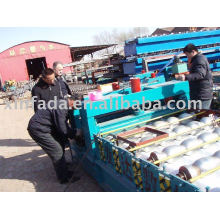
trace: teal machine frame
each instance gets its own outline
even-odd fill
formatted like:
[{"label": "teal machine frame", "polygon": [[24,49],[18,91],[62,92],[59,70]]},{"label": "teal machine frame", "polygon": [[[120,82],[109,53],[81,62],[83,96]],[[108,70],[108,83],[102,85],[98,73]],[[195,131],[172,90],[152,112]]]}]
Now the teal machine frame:
[{"label": "teal machine frame", "polygon": [[[134,128],[138,125],[147,123],[147,121],[163,115],[172,114],[179,110],[175,109],[169,109],[164,105],[162,109],[158,110],[151,109],[143,110],[144,99],[153,102],[157,100],[164,100],[171,97],[177,100],[189,100],[189,87],[188,82],[171,81],[158,84],[142,86],[142,91],[137,93],[132,93],[130,88],[126,88],[119,91],[116,91],[111,94],[106,95],[104,100],[91,102],[84,103],[80,111],[80,121],[85,139],[85,146],[79,146],[75,143],[72,147],[76,154],[76,158],[83,158],[83,167],[98,183],[105,191],[160,191],[160,185],[158,181],[159,176],[157,167],[147,162],[137,162],[134,156],[129,152],[120,149],[115,145],[104,138],[107,133],[117,133],[128,127],[130,128]],[[139,101],[134,103],[143,108],[135,109],[130,108],[123,110],[123,103],[129,102],[133,104],[133,100]],[[153,178],[154,183],[146,175],[139,181],[139,177],[144,171],[145,175],[147,171],[152,171],[150,175],[156,175],[157,177]],[[195,190],[189,187],[189,192]],[[144,187],[143,184],[144,179],[145,180]]]}]

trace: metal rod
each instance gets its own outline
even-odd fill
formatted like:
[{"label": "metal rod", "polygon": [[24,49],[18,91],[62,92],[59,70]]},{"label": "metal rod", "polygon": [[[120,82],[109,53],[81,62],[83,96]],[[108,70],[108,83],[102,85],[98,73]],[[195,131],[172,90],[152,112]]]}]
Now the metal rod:
[{"label": "metal rod", "polygon": [[185,111],[186,110],[180,110],[178,111],[166,114],[162,116],[159,116],[155,118],[147,120],[140,122],[127,126],[126,126],[122,128],[120,128],[113,130],[101,133],[99,134],[102,135],[103,135],[118,131],[123,129],[135,126],[141,124],[148,122],[150,122],[164,117],[172,115]]},{"label": "metal rod", "polygon": [[[205,113],[205,110],[204,112],[200,112],[190,116],[180,119],[177,121],[180,122],[194,117]],[[172,123],[169,123],[165,125],[158,127],[156,128],[159,129],[165,127],[169,125],[176,124],[176,122]]]},{"label": "metal rod", "polygon": [[[200,126],[196,128],[191,129],[188,131],[183,132],[172,136],[166,137],[168,138],[163,138],[157,141],[145,144],[146,145],[141,145],[137,147],[131,149],[128,151],[132,152],[145,147],[149,146],[153,144],[158,143],[162,141],[172,139],[176,137],[190,132],[198,129],[201,128],[214,124],[212,123],[214,122]],[[220,117],[219,119],[215,120],[215,123],[220,121]]]},{"label": "metal rod", "polygon": [[[178,122],[186,120],[192,118],[201,114],[206,113],[204,112],[206,111],[202,112],[189,116],[182,119],[179,119]],[[176,122],[172,122],[174,123],[168,123],[165,125],[159,127],[151,126],[149,127],[152,128],[157,129],[157,130],[168,126],[171,125],[176,124]],[[128,137],[138,134],[145,132],[143,131],[139,132],[138,132],[134,134],[131,134],[123,137]]]},{"label": "metal rod", "polygon": [[201,144],[196,146],[180,152],[173,155],[171,155],[163,159],[155,161],[154,164],[156,165],[162,162],[164,162],[170,159],[172,159],[176,157],[181,156],[181,155],[186,153],[190,151],[192,151],[196,149],[200,148],[208,144],[211,144],[212,143],[220,140],[220,137],[219,137],[215,139]]},{"label": "metal rod", "polygon": [[[201,112],[184,118],[183,119],[179,119],[178,122],[180,122],[194,117],[202,114],[206,112]],[[155,129],[160,129],[166,127],[170,125],[176,124],[176,122],[172,123],[168,123],[165,125],[159,127],[151,126],[149,126]],[[129,137],[135,135],[133,134],[129,135],[124,137]],[[143,133],[141,132],[137,133],[134,134],[136,134]]]},{"label": "metal rod", "polygon": [[216,171],[220,170],[220,166],[217,167],[212,169],[201,174],[200,175],[190,179],[189,182],[193,183],[193,182],[197,181],[197,180],[202,178],[210,174],[215,172]]}]

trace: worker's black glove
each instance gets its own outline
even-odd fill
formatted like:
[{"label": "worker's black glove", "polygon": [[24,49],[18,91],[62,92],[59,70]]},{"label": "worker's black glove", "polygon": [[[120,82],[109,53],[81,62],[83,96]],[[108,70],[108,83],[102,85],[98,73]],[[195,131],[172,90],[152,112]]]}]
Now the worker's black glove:
[{"label": "worker's black glove", "polygon": [[64,147],[66,148],[64,149],[69,148],[70,148],[71,144],[70,146],[70,143],[68,139],[65,143]]},{"label": "worker's black glove", "polygon": [[68,127],[68,137],[66,138],[73,139],[75,137],[76,131],[70,127]]}]

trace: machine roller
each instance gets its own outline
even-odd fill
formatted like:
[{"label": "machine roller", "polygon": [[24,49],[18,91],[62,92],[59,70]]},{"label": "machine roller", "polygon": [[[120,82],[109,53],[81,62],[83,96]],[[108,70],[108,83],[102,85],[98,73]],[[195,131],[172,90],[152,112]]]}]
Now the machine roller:
[{"label": "machine roller", "polygon": [[[203,116],[203,112],[190,112],[188,113],[183,113],[177,116],[166,117],[150,123],[149,127],[173,133],[164,139],[149,143],[142,148],[138,147],[140,149],[133,150],[133,148],[127,144],[124,149],[133,152],[136,158],[155,164],[161,169],[168,174],[175,175],[186,181],[187,181],[219,166],[220,162],[219,157],[220,153],[220,141],[219,128],[216,124],[220,119],[216,114],[213,122],[213,116]],[[148,133],[145,137],[149,139],[155,137]],[[138,141],[144,134],[133,137]],[[209,186],[217,191],[216,184]],[[196,186],[201,186],[200,181],[196,181]],[[204,187],[200,189],[204,192]],[[129,138],[132,139],[131,135]],[[115,138],[117,138],[116,134]]]},{"label": "machine roller", "polygon": [[[129,88],[104,95],[107,106],[110,106],[110,95],[114,94],[113,102],[118,100],[118,107],[114,103],[112,108],[102,109],[101,111],[98,107],[103,101],[93,101],[93,108],[97,107],[96,111],[90,109],[89,103],[79,111],[80,115],[80,121],[85,141],[85,146],[80,146],[76,143],[73,148],[78,157],[84,157],[83,166],[98,182],[106,191],[203,191],[193,183],[199,180],[190,183],[189,179],[184,179],[177,175],[181,166],[192,167],[192,178],[197,178],[207,172],[211,172],[205,175],[211,175],[218,171],[215,165],[219,166],[217,162],[219,153],[220,130],[218,126],[220,119],[220,113],[211,111],[203,110],[198,111],[183,109],[169,109],[166,105],[165,99],[184,100],[189,100],[189,87],[187,82],[170,81],[163,83],[143,86],[140,92],[134,93]],[[160,109],[135,110],[130,108],[125,110],[121,109],[121,96],[128,101],[138,100],[140,106],[143,105],[143,96],[150,101],[161,100],[164,108]],[[205,157],[210,158],[212,157],[216,164],[212,166],[207,165],[207,169],[194,168],[195,162]]]}]

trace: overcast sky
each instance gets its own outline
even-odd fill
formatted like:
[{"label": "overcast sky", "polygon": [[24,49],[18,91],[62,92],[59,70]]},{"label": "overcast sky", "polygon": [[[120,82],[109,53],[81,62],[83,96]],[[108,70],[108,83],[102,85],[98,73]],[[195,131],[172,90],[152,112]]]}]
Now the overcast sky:
[{"label": "overcast sky", "polygon": [[[84,27],[80,28],[81,27],[64,27],[58,28],[52,27],[50,28],[44,27],[0,27],[0,52],[1,52],[17,44],[22,43],[27,41],[44,40],[54,41],[68,44],[72,46],[85,46],[94,44],[93,36],[105,31],[113,32],[111,31],[116,28],[112,27],[87,27],[89,28]],[[117,27],[117,31],[128,31],[133,27]],[[154,28],[149,28],[151,32]]]}]

